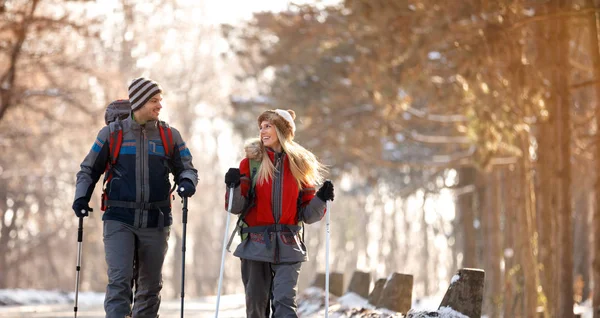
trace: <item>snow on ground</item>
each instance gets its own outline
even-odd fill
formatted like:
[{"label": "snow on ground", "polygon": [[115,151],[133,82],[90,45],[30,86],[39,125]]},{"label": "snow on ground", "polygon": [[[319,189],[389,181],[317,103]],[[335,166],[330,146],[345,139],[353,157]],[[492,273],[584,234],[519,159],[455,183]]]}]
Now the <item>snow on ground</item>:
[{"label": "snow on ground", "polygon": [[[48,291],[28,289],[0,289],[0,306],[9,305],[9,306],[28,305],[68,304],[74,303],[74,292],[52,291]],[[104,293],[86,292],[80,292],[78,296],[78,303],[81,305],[88,305],[90,306],[103,303],[104,297]]]},{"label": "snow on ground", "polygon": [[[329,317],[336,318],[366,317],[403,318],[403,314],[383,309],[377,309],[370,305],[367,300],[354,293],[348,293],[340,297],[336,297],[330,294],[329,307]],[[325,293],[322,289],[311,287],[303,291],[298,297],[299,306],[298,311],[300,317],[324,317],[324,311]],[[433,317],[456,318],[468,318],[450,308],[443,308],[439,310],[428,311],[439,306],[431,303],[428,298],[420,301],[421,308],[413,308],[407,314],[406,318],[420,318]]]},{"label": "snow on ground", "polygon": [[588,299],[580,304],[576,304],[574,307],[574,313],[577,314],[581,315],[581,318],[591,318],[593,317],[593,313],[591,300],[589,297]]},{"label": "snow on ground", "polygon": [[[74,292],[29,290],[23,289],[0,290],[0,317],[29,317],[42,318],[73,317]],[[329,309],[329,317],[334,318],[380,317],[387,318],[425,318],[429,317],[462,318],[467,317],[449,308],[436,309],[441,299],[437,296],[419,299],[413,303],[413,307],[405,317],[398,313],[382,309],[376,309],[369,305],[367,300],[353,293],[348,293],[339,298],[330,294]],[[324,291],[315,287],[304,290],[298,297],[299,309],[299,317],[313,318],[324,317]],[[102,308],[105,293],[91,292],[80,292],[78,302],[80,317],[100,318],[104,316]],[[191,299],[185,298],[185,305],[186,317],[193,318],[213,317],[216,304],[216,296]],[[219,317],[228,318],[241,318],[245,317],[244,304],[245,299],[244,295],[226,295],[221,297]],[[179,317],[180,305],[180,299],[162,301],[161,310],[161,318]],[[575,312],[582,314],[582,318],[592,318],[591,302],[587,301],[575,307]]]}]

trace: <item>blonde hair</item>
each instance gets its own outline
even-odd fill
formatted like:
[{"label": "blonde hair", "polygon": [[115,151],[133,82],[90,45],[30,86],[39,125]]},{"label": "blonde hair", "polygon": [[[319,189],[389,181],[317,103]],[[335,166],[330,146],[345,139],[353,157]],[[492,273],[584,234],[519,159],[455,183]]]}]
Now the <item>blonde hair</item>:
[{"label": "blonde hair", "polygon": [[[294,141],[290,134],[287,139],[278,128],[274,126],[280,143],[284,151],[287,155],[290,169],[300,189],[306,186],[320,184],[324,178],[323,174],[327,172],[326,166],[319,162],[314,154]],[[268,152],[264,149],[265,147],[261,139],[260,144],[262,152],[261,164],[257,174],[257,184],[261,184],[267,180],[273,178],[275,167],[269,157]]]}]

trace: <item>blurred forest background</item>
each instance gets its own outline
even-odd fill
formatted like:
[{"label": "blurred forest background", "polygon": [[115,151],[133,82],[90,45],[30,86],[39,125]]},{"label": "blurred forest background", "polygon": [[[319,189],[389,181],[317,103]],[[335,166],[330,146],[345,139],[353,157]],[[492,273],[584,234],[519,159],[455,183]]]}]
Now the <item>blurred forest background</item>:
[{"label": "blurred forest background", "polygon": [[[331,213],[331,270],[351,274],[355,269],[371,272],[376,279],[397,272],[415,275],[414,298],[443,295],[454,272],[461,267],[483,268],[486,273],[484,312],[490,317],[532,317],[540,310],[548,317],[572,317],[574,303],[592,302],[600,318],[600,234],[600,184],[597,180],[600,169],[600,48],[600,0],[395,0],[351,0],[301,3],[251,15],[246,4],[187,0],[0,0],[0,288],[74,289],[77,221],[71,210],[76,171],[102,125],[105,106],[112,100],[125,97],[129,80],[142,74],[159,82],[166,91],[163,117],[180,130],[191,146],[202,189],[191,199],[187,241],[186,293],[190,296],[216,295],[225,218],[223,174],[241,159],[243,140],[257,134],[256,116],[265,109],[288,108],[297,111],[298,140],[328,164],[337,190]],[[96,211],[84,224],[83,290],[104,291],[106,281],[98,185],[92,203]],[[165,274],[164,297],[178,297],[180,285],[181,205],[177,201]],[[306,287],[314,272],[325,270],[324,223],[307,226],[307,243],[311,260],[303,266],[301,288]],[[238,259],[227,256],[224,293],[241,293]],[[250,19],[228,19],[241,9]]]}]

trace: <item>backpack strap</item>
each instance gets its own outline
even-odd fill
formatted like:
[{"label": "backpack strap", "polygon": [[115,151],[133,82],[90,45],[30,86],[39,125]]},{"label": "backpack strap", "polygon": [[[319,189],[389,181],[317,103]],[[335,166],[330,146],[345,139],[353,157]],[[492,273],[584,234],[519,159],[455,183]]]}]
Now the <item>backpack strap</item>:
[{"label": "backpack strap", "polygon": [[[114,124],[109,124],[110,137],[109,138],[109,160],[110,166],[114,166],[116,164],[120,151],[123,141],[123,131],[121,125],[120,120],[116,120]],[[113,127],[117,125],[119,127]],[[107,169],[109,168],[107,164]]]},{"label": "backpack strap", "polygon": [[305,240],[304,235],[305,231],[303,219],[302,220],[300,212],[302,201],[303,191],[304,190],[300,189],[298,194],[297,203],[297,209],[296,222],[301,228],[302,236],[301,234],[302,240],[303,241]]},{"label": "backpack strap", "polygon": [[105,211],[107,207],[106,202],[108,198],[107,196],[105,184],[111,180],[113,176],[113,168],[117,162],[123,141],[123,132],[120,120],[116,120],[116,121],[109,123],[109,157],[106,165],[105,172],[105,177],[103,183],[103,191],[101,201],[101,210]]},{"label": "backpack strap", "polygon": [[261,161],[253,159],[250,159],[249,161],[249,165],[250,169],[249,170],[251,175],[250,176],[252,184],[251,185],[250,191],[254,192],[254,190],[256,183],[257,178],[256,177],[257,172],[260,167],[261,163]]},{"label": "backpack strap", "polygon": [[171,158],[174,146],[173,138],[172,134],[172,130],[169,125],[165,122],[161,120],[158,124],[158,127],[161,139],[166,157]]}]

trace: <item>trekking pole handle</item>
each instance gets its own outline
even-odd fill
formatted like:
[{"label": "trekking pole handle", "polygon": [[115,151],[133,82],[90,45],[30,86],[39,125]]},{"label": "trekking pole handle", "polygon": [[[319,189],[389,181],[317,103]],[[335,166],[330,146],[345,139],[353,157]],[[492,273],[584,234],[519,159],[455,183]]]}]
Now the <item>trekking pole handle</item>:
[{"label": "trekking pole handle", "polygon": [[78,235],[77,241],[80,242],[84,241],[83,240],[83,218],[85,217],[79,217]]},{"label": "trekking pole handle", "polygon": [[182,212],[183,210],[183,216],[182,214],[183,220],[181,221],[185,224],[187,223],[188,211],[188,199],[187,197],[183,197],[182,202],[183,200],[183,207]]}]

